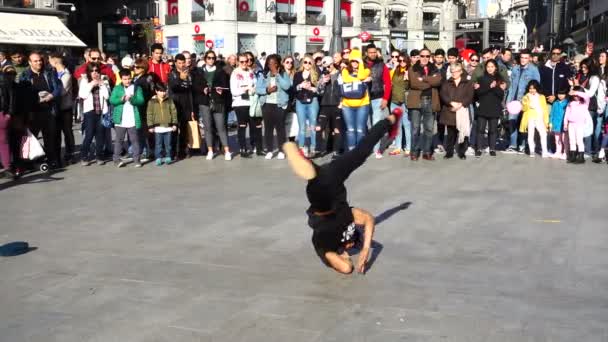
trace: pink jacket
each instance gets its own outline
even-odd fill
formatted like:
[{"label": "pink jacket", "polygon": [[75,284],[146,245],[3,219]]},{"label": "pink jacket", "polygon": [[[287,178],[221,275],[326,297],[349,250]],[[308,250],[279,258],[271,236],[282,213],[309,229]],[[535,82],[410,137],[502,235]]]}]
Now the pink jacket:
[{"label": "pink jacket", "polygon": [[584,124],[588,120],[590,115],[588,109],[589,100],[589,96],[584,92],[576,92],[576,95],[584,100],[580,102],[576,101],[572,101],[568,104],[565,115],[564,120],[565,123]]}]

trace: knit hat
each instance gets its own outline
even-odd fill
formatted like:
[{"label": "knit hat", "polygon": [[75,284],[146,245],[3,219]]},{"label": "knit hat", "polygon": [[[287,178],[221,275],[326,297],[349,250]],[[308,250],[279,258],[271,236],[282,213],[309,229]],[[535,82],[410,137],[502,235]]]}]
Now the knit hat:
[{"label": "knit hat", "polygon": [[121,66],[125,68],[129,68],[133,66],[134,62],[132,58],[128,56],[125,56],[121,61]]},{"label": "knit hat", "polygon": [[350,53],[349,58],[350,61],[355,60],[361,63],[362,63],[362,55],[361,51],[357,49],[353,49]]}]

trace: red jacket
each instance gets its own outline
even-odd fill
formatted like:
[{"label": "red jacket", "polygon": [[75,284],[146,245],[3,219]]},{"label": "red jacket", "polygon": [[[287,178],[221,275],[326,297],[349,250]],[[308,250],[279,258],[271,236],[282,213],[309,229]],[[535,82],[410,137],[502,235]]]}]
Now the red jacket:
[{"label": "red jacket", "polygon": [[[116,83],[116,76],[113,71],[111,66],[106,64],[101,64],[101,74],[107,76],[110,82],[111,87],[113,87]],[[89,63],[86,63],[76,69],[74,73],[74,77],[78,80],[83,76],[81,75],[86,75],[86,70]]]},{"label": "red jacket", "polygon": [[171,67],[166,63],[165,62],[155,63],[151,60],[149,62],[149,68],[148,72],[151,73],[156,74],[163,84],[167,85],[170,72],[171,72]]}]

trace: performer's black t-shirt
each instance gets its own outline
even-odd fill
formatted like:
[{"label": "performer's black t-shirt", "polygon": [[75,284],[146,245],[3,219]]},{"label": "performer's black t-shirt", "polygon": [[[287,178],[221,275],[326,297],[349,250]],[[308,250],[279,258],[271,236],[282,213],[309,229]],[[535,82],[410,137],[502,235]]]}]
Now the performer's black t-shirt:
[{"label": "performer's black t-shirt", "polygon": [[334,252],[338,253],[341,247],[348,241],[350,241],[355,233],[354,219],[352,213],[352,209],[345,203],[337,207],[334,213],[322,216],[314,215],[310,210],[308,211],[309,219],[308,223],[313,230],[312,242],[316,252],[321,259],[326,263],[325,252]]}]

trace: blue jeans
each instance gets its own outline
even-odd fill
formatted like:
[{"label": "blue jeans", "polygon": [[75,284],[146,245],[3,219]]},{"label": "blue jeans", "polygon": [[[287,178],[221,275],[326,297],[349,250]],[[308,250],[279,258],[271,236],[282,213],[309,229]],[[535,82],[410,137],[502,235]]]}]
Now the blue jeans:
[{"label": "blue jeans", "polygon": [[[371,100],[370,107],[372,122],[372,126],[375,125],[375,124],[388,116],[388,112],[387,108],[383,109],[380,108],[383,98],[378,98],[380,99],[375,99]],[[374,152],[379,152],[380,146],[380,142],[374,146]]]},{"label": "blue jeans", "polygon": [[401,122],[399,126],[397,135],[395,139],[395,144],[397,149],[403,149],[404,147],[402,139],[404,138],[402,136],[405,132],[405,142],[406,140],[405,149],[411,150],[411,125],[408,114],[408,110],[404,104],[399,105],[395,103],[391,103],[390,108],[391,112],[395,109],[399,107],[403,110],[403,114]]},{"label": "blue jeans", "polygon": [[[296,110],[298,121],[299,130],[297,139],[299,147],[304,147],[306,139],[306,132],[308,127],[310,132],[310,150],[314,151],[316,147],[316,135],[314,132],[314,128],[317,123],[317,117],[319,110],[319,106],[318,101],[315,97],[312,102],[308,104],[301,103],[300,101],[296,101]],[[308,119],[308,125],[306,123]]]},{"label": "blue jeans", "polygon": [[369,109],[369,106],[353,107],[348,107],[344,106],[342,109],[342,114],[346,129],[347,150],[351,150],[354,149],[366,134]]},{"label": "blue jeans", "polygon": [[473,102],[469,107],[470,120],[471,124],[471,132],[469,140],[469,146],[471,146],[475,147],[477,143],[477,132],[476,111],[477,107],[475,103]]},{"label": "blue jeans", "polygon": [[95,140],[95,157],[99,160],[104,160],[103,152],[104,144],[106,137],[106,129],[101,122],[101,115],[91,111],[83,114],[84,139],[81,148],[81,158],[84,162],[90,160],[90,146],[94,138]]},{"label": "blue jeans", "polygon": [[172,132],[167,132],[163,133],[155,133],[155,158],[160,159],[162,155],[161,153],[164,145],[165,153],[165,157],[169,158],[170,156],[171,158],[171,138]]},{"label": "blue jeans", "polygon": [[[412,147],[411,149],[412,153],[417,153],[421,152],[426,153],[432,153],[432,144],[435,121],[435,114],[432,110],[432,103],[431,98],[427,97],[425,98],[421,98],[421,107],[416,109],[409,109],[409,113],[412,133]],[[421,131],[421,123],[423,126],[423,131]]]},{"label": "blue jeans", "polygon": [[[521,117],[523,115],[519,114],[521,115],[509,115],[510,131],[511,129],[510,136],[510,142],[509,147],[515,149],[517,149],[519,146],[518,140],[519,136],[519,129]],[[525,147],[525,142],[524,145]]]}]

